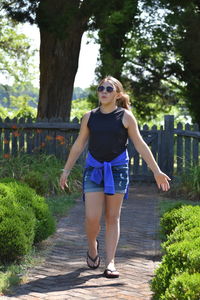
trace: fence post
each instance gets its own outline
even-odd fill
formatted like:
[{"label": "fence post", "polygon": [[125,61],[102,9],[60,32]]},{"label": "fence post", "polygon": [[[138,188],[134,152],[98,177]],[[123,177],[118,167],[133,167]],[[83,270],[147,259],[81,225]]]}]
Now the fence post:
[{"label": "fence post", "polygon": [[172,115],[166,115],[164,121],[165,121],[164,132],[164,142],[165,146],[164,151],[164,155],[162,156],[164,159],[163,165],[163,169],[162,171],[166,173],[169,177],[172,177],[173,175],[174,157],[174,116]]}]

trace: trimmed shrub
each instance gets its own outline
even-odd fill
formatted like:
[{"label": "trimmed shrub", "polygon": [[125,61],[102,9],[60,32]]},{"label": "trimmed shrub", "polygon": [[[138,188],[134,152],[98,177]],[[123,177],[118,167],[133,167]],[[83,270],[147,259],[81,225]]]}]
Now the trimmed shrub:
[{"label": "trimmed shrub", "polygon": [[37,196],[32,199],[32,205],[36,218],[37,222],[36,223],[36,229],[34,243],[37,243],[41,241],[46,239],[49,236],[55,232],[55,221],[46,202],[44,201],[45,199],[44,198],[40,196]]},{"label": "trimmed shrub", "polygon": [[180,275],[173,277],[168,289],[166,290],[165,295],[160,299],[167,300],[199,300],[200,298],[200,273],[190,274],[186,272],[185,272]]},{"label": "trimmed shrub", "polygon": [[[15,181],[9,178],[4,178],[0,183],[0,206],[8,207],[10,211],[16,211],[13,209],[15,208],[23,214],[24,213],[23,217],[19,213],[19,219],[24,221],[24,225],[22,227],[25,231],[25,237],[27,233],[27,235],[31,237],[33,236],[32,244],[40,242],[45,239],[50,235],[55,232],[55,221],[52,215],[44,197],[37,195],[35,191],[24,183]],[[34,236],[30,234],[29,229],[29,225],[28,214],[35,220],[34,227]],[[27,252],[29,250],[25,250],[23,253]],[[20,222],[16,221],[17,225]],[[17,217],[18,214],[14,213]],[[4,241],[6,236],[4,235]],[[10,218],[12,219],[12,215]],[[30,225],[30,229],[32,228]],[[30,247],[27,248],[30,249]]]},{"label": "trimmed shrub", "polygon": [[[166,236],[167,240],[161,245],[165,252],[161,263],[155,272],[155,276],[151,283],[151,287],[155,294],[154,293],[153,299],[157,300],[174,299],[200,299],[198,298],[189,298],[194,296],[193,295],[188,286],[188,298],[177,298],[182,294],[178,295],[178,286],[174,283],[174,278],[179,278],[184,272],[188,272],[190,275],[193,274],[199,273],[200,267],[200,206],[183,205],[180,207],[171,209],[163,215],[161,222],[162,230]],[[176,286],[177,290],[173,295],[170,289],[175,286]],[[185,280],[183,275],[182,279]],[[191,286],[193,284],[191,280]]]},{"label": "trimmed shrub", "polygon": [[180,242],[175,243],[171,245],[167,248],[167,252],[164,256],[161,264],[155,272],[156,276],[152,279],[151,285],[152,289],[155,293],[154,299],[161,299],[160,297],[164,294],[166,290],[169,286],[171,282],[173,275],[179,274],[185,271],[192,273],[199,272],[200,266],[200,236],[192,241],[184,240]]},{"label": "trimmed shrub", "polygon": [[13,261],[28,253],[31,249],[33,242],[35,234],[35,228],[36,220],[34,214],[30,208],[23,209],[22,207],[15,205],[10,201],[10,203],[8,200],[7,204],[2,204],[0,201],[0,259],[2,262]]},{"label": "trimmed shrub", "polygon": [[190,222],[187,220],[181,224],[180,224],[175,228],[174,232],[170,235],[168,237],[167,241],[161,244],[162,248],[166,251],[168,246],[169,246],[174,243],[177,242],[184,240],[192,241],[198,237],[200,236],[200,219],[197,219],[197,217],[191,217]]},{"label": "trimmed shrub", "polygon": [[[35,190],[31,188],[24,183],[15,181],[15,182],[11,181],[6,183],[7,187],[9,187],[14,195],[14,202],[18,202],[21,206],[26,207],[31,207],[34,213],[36,218],[36,222],[35,235],[34,243],[37,243],[45,239],[50,235],[55,232],[55,221],[46,202],[45,198],[36,194]],[[7,181],[9,180],[8,178]],[[6,197],[5,200],[6,202]]]},{"label": "trimmed shrub", "polygon": [[161,229],[162,227],[161,232],[167,235],[171,234],[177,225],[191,218],[191,216],[197,216],[200,218],[200,206],[184,205],[179,208],[175,208],[167,212],[161,217],[160,221]]}]

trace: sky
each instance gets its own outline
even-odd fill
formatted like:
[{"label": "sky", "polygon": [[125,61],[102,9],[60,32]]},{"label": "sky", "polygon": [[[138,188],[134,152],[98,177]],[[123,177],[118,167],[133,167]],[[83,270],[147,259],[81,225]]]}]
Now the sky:
[{"label": "sky", "polygon": [[[98,45],[91,41],[87,44],[88,39],[86,33],[83,34],[79,59],[79,65],[75,80],[75,82],[74,86],[77,87],[86,88],[90,86],[94,81],[95,74],[94,73],[96,66],[98,53],[99,49],[99,45]],[[32,42],[33,47],[39,49],[40,43],[40,36],[38,27],[36,25],[22,24],[24,25],[20,25],[20,31],[27,35]],[[38,52],[34,59],[35,64],[39,67],[39,52]],[[39,78],[35,78],[37,79],[33,82],[34,86],[39,86]]]}]

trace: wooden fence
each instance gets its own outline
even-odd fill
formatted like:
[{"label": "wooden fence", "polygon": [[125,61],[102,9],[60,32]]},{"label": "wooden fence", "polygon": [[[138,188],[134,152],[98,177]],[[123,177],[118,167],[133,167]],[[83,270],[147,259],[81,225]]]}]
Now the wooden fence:
[{"label": "wooden fence", "polygon": [[[25,153],[29,154],[40,153],[54,154],[59,158],[65,160],[71,147],[78,135],[80,127],[78,119],[74,119],[72,123],[63,123],[60,119],[38,120],[34,122],[29,117],[26,121],[24,118],[18,119],[11,119],[7,118],[4,120],[0,119],[0,153],[5,159],[20,153]],[[187,124],[183,127],[182,123],[178,123],[177,128],[174,128],[174,116],[168,115],[164,119],[164,125],[158,129],[154,125],[151,129],[146,125],[139,129],[144,140],[149,146],[162,171],[172,177],[181,173],[192,166],[199,164],[199,155],[200,157],[199,146],[200,134],[198,125],[191,125]],[[134,145],[129,141],[128,149],[130,160],[130,176],[133,181],[153,181],[153,173],[148,169],[147,165],[135,149]],[[79,163],[84,163],[87,148],[79,159]]]}]

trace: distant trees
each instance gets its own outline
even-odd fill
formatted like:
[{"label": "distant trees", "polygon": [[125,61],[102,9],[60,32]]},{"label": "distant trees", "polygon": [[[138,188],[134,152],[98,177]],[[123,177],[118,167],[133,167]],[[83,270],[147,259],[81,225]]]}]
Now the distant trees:
[{"label": "distant trees", "polygon": [[17,24],[9,18],[5,18],[2,11],[0,9],[0,72],[6,76],[11,77],[15,81],[21,82],[26,82],[31,81],[33,77],[33,73],[30,72],[32,61],[31,63],[31,58],[35,51],[31,49],[29,39],[23,34],[19,32]]}]

